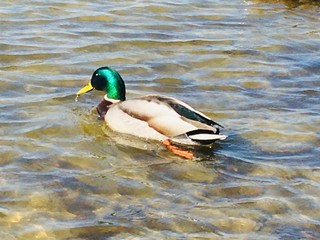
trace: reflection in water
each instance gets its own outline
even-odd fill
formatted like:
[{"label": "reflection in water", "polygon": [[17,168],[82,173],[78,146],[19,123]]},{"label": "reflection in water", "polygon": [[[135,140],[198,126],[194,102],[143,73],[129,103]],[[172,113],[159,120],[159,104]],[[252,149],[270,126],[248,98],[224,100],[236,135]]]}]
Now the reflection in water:
[{"label": "reflection in water", "polygon": [[[319,81],[319,13],[317,5],[303,4],[298,8],[286,1],[286,5],[273,1],[234,1],[230,3],[215,1],[203,3],[195,1],[171,2],[156,1],[86,2],[78,0],[66,3],[59,1],[11,1],[1,3],[0,16],[1,31],[0,40],[0,127],[1,131],[0,166],[0,239],[103,239],[109,237],[124,239],[202,238],[207,239],[233,238],[256,239],[319,239],[319,194],[320,172],[318,157],[320,148],[319,113],[320,88]],[[127,85],[128,98],[149,94],[161,94],[176,97],[188,103],[224,125],[228,139],[209,148],[194,148],[198,161],[187,161],[173,155],[158,143],[119,135],[113,132],[98,119],[95,107],[102,97],[97,92],[75,102],[75,92],[90,79],[93,70],[105,64],[119,70]]]}]

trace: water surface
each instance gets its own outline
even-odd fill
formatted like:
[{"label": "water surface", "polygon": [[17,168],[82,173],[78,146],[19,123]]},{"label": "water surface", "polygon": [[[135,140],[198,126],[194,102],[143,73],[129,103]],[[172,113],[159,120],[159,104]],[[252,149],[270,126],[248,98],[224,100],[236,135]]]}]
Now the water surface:
[{"label": "water surface", "polygon": [[[22,1],[10,0],[0,4],[0,109],[1,153],[0,164],[0,239],[177,239],[320,239],[320,233],[320,127],[319,107],[320,93],[320,57],[319,6],[306,4],[295,8],[286,2],[234,1],[227,3],[223,1],[107,1]],[[209,148],[195,149],[198,161],[188,161],[175,156],[157,143],[123,137],[111,132],[98,118],[94,108],[101,98],[101,93],[92,92],[75,101],[75,94],[90,78],[95,69],[106,64],[118,70],[126,82],[128,98],[149,94],[163,94],[179,98],[205,113],[224,126],[223,133],[229,135],[228,139]]]}]

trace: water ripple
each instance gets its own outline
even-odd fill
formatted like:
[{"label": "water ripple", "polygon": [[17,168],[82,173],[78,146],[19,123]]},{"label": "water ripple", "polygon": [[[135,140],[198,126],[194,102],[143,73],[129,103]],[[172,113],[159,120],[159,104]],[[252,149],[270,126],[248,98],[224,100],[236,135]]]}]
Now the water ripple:
[{"label": "water ripple", "polygon": [[[2,3],[0,14],[1,33],[0,38],[0,126],[1,134],[0,167],[1,171],[0,210],[1,239],[65,239],[78,238],[93,239],[111,237],[122,239],[204,238],[213,239],[224,238],[277,239],[287,237],[291,239],[319,239],[319,208],[320,172],[318,156],[320,152],[319,107],[320,94],[318,49],[320,44],[318,3],[308,4],[304,1],[262,1],[258,0],[229,2],[217,1],[196,2],[191,0],[179,2],[169,1],[136,1],[106,2],[98,0],[87,2],[80,0],[65,2],[58,0],[40,2],[36,0],[26,1],[11,0]],[[94,69],[105,64],[118,69],[127,84],[128,98],[157,93],[180,98],[222,124],[228,139],[209,148],[194,148],[198,161],[190,162],[173,155],[160,144],[117,135],[98,120],[95,108],[101,97],[98,93],[89,94],[78,102],[74,101],[76,91],[89,80]]]}]

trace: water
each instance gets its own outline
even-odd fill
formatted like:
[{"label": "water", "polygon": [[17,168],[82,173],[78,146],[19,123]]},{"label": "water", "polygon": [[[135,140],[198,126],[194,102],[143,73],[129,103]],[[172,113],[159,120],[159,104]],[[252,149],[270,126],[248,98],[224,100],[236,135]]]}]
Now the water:
[{"label": "water", "polygon": [[[11,0],[0,3],[0,109],[1,153],[0,164],[0,239],[265,239],[320,239],[320,166],[319,162],[320,130],[319,104],[320,96],[320,57],[319,6],[306,4],[292,9],[292,1],[283,3],[255,1],[146,1],[44,1],[21,1]],[[194,149],[199,161],[189,161],[175,156],[157,143],[120,136],[110,131],[97,117],[95,107],[102,97],[99,92],[88,93],[75,102],[76,93],[90,78],[95,69],[107,65],[118,70],[126,82],[128,98],[157,93],[179,98],[205,113],[224,126],[223,133],[229,135],[228,139],[210,148]]]}]

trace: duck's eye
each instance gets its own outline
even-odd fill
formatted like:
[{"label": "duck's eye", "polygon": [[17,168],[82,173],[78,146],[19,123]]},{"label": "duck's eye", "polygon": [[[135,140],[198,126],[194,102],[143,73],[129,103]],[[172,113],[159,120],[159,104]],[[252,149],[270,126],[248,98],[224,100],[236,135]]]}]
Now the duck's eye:
[{"label": "duck's eye", "polygon": [[92,78],[91,83],[91,85],[97,90],[104,90],[106,86],[106,79],[102,76],[98,74],[97,74]]}]

